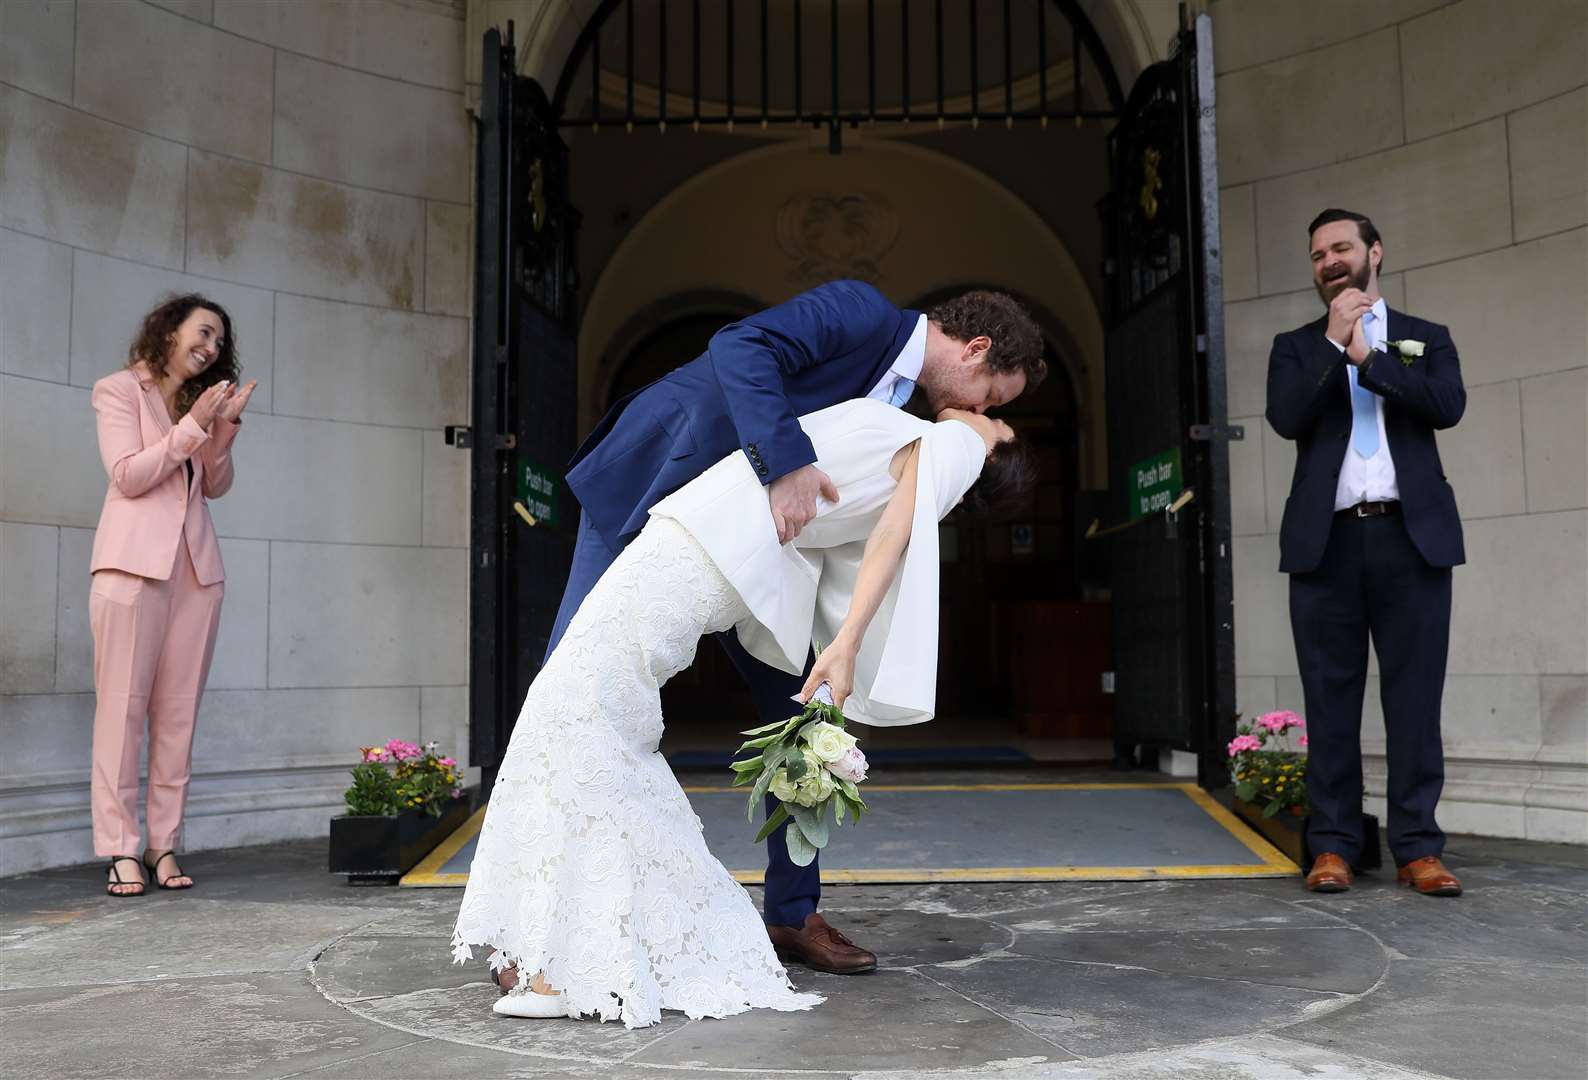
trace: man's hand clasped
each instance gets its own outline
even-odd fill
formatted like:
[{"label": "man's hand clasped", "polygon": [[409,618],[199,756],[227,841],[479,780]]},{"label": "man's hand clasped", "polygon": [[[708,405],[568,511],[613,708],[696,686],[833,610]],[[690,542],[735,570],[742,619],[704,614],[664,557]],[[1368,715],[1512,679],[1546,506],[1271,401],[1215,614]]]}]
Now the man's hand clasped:
[{"label": "man's hand clasped", "polygon": [[813,464],[809,464],[774,480],[768,488],[770,509],[780,544],[792,542],[817,514],[817,496],[835,504],[839,501],[838,491],[830,478]]},{"label": "man's hand clasped", "polygon": [[1351,363],[1359,365],[1368,358],[1370,348],[1366,334],[1361,324],[1362,317],[1373,308],[1373,303],[1361,289],[1348,288],[1341,291],[1330,303],[1328,320],[1327,335],[1331,341],[1345,346],[1346,356]]}]

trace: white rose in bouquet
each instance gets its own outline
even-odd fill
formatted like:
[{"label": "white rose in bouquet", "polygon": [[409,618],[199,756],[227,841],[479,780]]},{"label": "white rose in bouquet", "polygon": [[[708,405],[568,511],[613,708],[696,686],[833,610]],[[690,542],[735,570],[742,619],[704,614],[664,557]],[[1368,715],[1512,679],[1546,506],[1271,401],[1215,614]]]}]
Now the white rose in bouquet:
[{"label": "white rose in bouquet", "polygon": [[784,802],[793,802],[796,798],[796,787],[789,777],[786,769],[779,768],[774,775],[769,785],[769,790],[775,797]]},{"label": "white rose in bouquet", "polygon": [[857,740],[841,728],[827,722],[819,722],[807,726],[803,733],[811,752],[823,763],[830,763],[840,760],[852,749],[856,747]]},{"label": "white rose in bouquet", "polygon": [[794,802],[800,806],[813,807],[821,803],[834,793],[836,785],[831,775],[811,750],[802,750],[806,764],[806,772],[796,784]]}]

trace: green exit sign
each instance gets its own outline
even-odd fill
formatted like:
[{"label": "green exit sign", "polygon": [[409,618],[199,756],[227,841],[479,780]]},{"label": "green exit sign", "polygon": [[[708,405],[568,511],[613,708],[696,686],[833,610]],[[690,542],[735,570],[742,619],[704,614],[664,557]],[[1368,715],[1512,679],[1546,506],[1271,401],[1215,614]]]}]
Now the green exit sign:
[{"label": "green exit sign", "polygon": [[558,523],[558,494],[561,478],[559,474],[541,467],[521,456],[518,461],[517,492],[519,500],[530,515],[534,517],[538,524],[554,526]]},{"label": "green exit sign", "polygon": [[1127,488],[1129,495],[1129,517],[1134,520],[1169,507],[1182,488],[1181,458],[1177,448],[1140,461],[1130,467]]}]

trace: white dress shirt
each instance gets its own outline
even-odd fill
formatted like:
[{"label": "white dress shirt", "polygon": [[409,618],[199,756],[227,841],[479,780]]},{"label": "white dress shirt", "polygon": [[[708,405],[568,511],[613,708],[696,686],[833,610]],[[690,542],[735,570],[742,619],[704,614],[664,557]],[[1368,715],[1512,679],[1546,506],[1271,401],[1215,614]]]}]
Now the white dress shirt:
[{"label": "white dress shirt", "polygon": [[[1353,439],[1348,437],[1337,486],[1334,507],[1338,512],[1365,501],[1399,501],[1396,475],[1385,427],[1383,398],[1374,393],[1378,444],[1374,454],[1366,459],[1356,451]],[[1371,308],[1374,317],[1366,328],[1369,348],[1383,351],[1387,337],[1387,309],[1385,301],[1380,297]],[[1357,383],[1358,367],[1348,363],[1348,400]],[[1389,363],[1388,353],[1374,357],[1374,363]],[[1330,340],[1343,353],[1345,346]]]},{"label": "white dress shirt", "polygon": [[912,334],[890,368],[866,396],[870,399],[891,402],[897,383],[902,378],[917,383],[923,370],[928,321],[927,316],[922,314]]}]

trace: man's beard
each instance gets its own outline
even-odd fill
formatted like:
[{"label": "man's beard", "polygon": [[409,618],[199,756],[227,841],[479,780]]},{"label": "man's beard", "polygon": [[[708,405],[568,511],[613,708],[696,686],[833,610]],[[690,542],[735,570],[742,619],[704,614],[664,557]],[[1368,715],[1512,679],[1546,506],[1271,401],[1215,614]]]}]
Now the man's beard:
[{"label": "man's beard", "polygon": [[1349,271],[1344,277],[1336,278],[1331,281],[1319,282],[1316,287],[1321,299],[1327,306],[1340,292],[1349,287],[1366,292],[1370,281],[1371,271],[1370,264],[1364,263],[1360,270]]}]

